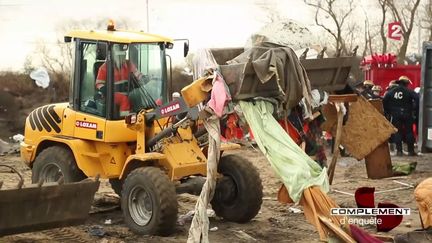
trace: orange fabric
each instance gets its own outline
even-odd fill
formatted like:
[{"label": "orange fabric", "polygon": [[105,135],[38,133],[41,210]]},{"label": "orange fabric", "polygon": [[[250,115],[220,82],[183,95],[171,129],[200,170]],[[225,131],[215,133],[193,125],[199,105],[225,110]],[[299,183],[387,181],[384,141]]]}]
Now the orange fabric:
[{"label": "orange fabric", "polygon": [[425,228],[432,226],[432,177],[424,180],[417,186],[414,192],[415,197],[421,218],[424,229]]},{"label": "orange fabric", "polygon": [[284,184],[282,184],[278,192],[278,198],[277,198],[279,202],[288,204],[290,203],[294,203],[294,202],[289,195],[287,190]]},{"label": "orange fabric", "polygon": [[335,224],[342,227],[342,222],[346,222],[345,217],[335,216],[330,215],[330,209],[340,207],[318,187],[314,186],[310,187],[303,191],[303,195],[299,204],[303,206],[304,214],[307,220],[316,227],[320,236],[320,240],[326,241],[328,235],[330,231],[321,222],[317,216],[320,215],[328,218]]},{"label": "orange fabric", "polygon": [[[303,191],[303,195],[300,201],[300,205],[302,205],[305,216],[308,222],[315,226],[320,236],[320,240],[325,241],[327,240],[327,237],[330,232],[326,226],[319,220],[318,215],[323,216],[328,218],[335,224],[339,226],[344,226],[343,228],[348,229],[342,223],[347,221],[345,217],[339,216],[334,216],[330,215],[330,208],[338,208],[339,206],[317,186],[313,186]],[[293,202],[289,195],[287,190],[283,184],[278,193],[278,201],[282,203],[293,203]]]}]

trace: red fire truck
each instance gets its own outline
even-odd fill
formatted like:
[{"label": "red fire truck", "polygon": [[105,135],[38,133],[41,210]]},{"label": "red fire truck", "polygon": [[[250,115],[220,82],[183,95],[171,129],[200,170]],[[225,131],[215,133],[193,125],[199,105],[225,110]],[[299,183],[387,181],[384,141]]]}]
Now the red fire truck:
[{"label": "red fire truck", "polygon": [[411,64],[409,65],[398,64],[396,55],[391,54],[375,54],[370,56],[366,56],[362,61],[360,65],[364,73],[364,79],[373,81],[375,85],[380,85],[383,89],[383,93],[391,80],[397,80],[401,76],[406,76],[413,82],[408,86],[412,89],[420,87],[421,73],[421,68],[420,64],[414,65]]}]

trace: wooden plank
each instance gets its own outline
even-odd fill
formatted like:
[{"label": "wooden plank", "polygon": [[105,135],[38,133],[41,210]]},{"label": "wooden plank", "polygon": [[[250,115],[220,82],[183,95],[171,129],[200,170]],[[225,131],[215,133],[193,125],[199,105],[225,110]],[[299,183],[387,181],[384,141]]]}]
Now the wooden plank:
[{"label": "wooden plank", "polygon": [[331,162],[329,166],[328,174],[329,178],[329,184],[331,185],[333,180],[337,159],[340,153],[339,147],[341,140],[342,129],[343,115],[342,108],[343,104],[339,102],[335,104],[337,112],[337,126],[336,130],[335,141],[333,149],[333,154]]},{"label": "wooden plank", "polygon": [[333,223],[327,218],[323,216],[319,215],[318,216],[321,222],[325,225],[337,236],[345,242],[350,243],[356,243],[356,241],[348,234],[340,228],[340,227]]},{"label": "wooden plank", "polygon": [[356,94],[347,94],[343,95],[329,95],[328,101],[331,102],[356,102],[358,98],[358,95]]}]

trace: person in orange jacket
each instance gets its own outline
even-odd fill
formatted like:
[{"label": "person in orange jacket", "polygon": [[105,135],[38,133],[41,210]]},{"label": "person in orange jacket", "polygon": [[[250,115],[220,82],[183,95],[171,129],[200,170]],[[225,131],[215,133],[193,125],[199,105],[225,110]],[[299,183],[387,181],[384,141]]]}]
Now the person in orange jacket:
[{"label": "person in orange jacket", "polygon": [[[139,81],[143,76],[136,67],[131,61],[126,59],[127,50],[123,45],[117,44],[113,46],[114,80],[114,101],[115,105],[119,106],[119,114],[121,118],[128,115],[131,109],[131,104],[128,97],[129,85],[129,74],[132,73]],[[106,91],[107,69],[106,63],[103,63],[99,69],[96,79],[96,89],[104,96],[106,96]]]}]

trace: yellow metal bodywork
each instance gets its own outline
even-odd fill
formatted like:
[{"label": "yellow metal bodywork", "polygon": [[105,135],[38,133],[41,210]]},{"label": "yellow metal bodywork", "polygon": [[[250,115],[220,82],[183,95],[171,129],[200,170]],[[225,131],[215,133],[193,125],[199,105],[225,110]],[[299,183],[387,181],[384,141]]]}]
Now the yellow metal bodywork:
[{"label": "yellow metal bodywork", "polygon": [[178,180],[186,176],[193,175],[206,175],[206,164],[207,160],[205,156],[202,152],[197,143],[195,139],[188,140],[184,140],[179,136],[173,136],[175,137],[168,138],[163,141],[163,153],[167,158],[160,161],[163,166],[168,169],[168,173],[169,177],[173,180]]},{"label": "yellow metal bodywork", "polygon": [[[33,129],[30,123],[30,118],[26,119],[25,139],[21,144],[21,157],[31,167],[37,155],[45,148],[56,145],[66,146],[72,151],[77,165],[85,175],[92,177],[98,175],[102,178],[124,178],[128,172],[128,167],[137,162],[144,166],[150,164],[164,169],[171,180],[178,180],[191,175],[206,175],[206,158],[198,144],[189,127],[179,128],[177,135],[161,139],[158,152],[147,152],[145,141],[161,131],[158,125],[153,124],[146,126],[143,112],[139,113],[136,124],[128,125],[123,121],[110,121],[88,114],[71,110],[66,103],[51,105],[61,121],[59,122],[60,132]],[[84,128],[77,125],[78,121],[84,121],[95,125],[91,128]],[[222,149],[234,149],[233,145],[222,145]],[[160,119],[159,124],[166,124],[167,118]],[[97,138],[97,132],[102,133],[102,137]],[[39,121],[46,118],[35,116]]]},{"label": "yellow metal bodywork", "polygon": [[60,145],[67,146],[72,152],[79,168],[83,171],[85,175],[92,177],[99,175],[103,178],[117,178],[120,174],[127,158],[132,153],[125,143],[117,143],[113,144],[86,140],[60,136],[40,136],[36,142],[36,145],[30,144],[26,141],[21,143],[21,156],[27,164],[31,165],[35,157],[39,146],[48,143],[52,146],[55,145]]},{"label": "yellow metal bodywork", "polygon": [[193,107],[197,105],[206,99],[209,95],[209,91],[212,87],[211,80],[206,77],[201,77],[190,84],[181,89],[182,96],[186,103],[189,107]]},{"label": "yellow metal bodywork", "polygon": [[158,35],[146,33],[141,31],[117,30],[113,31],[103,30],[102,31],[98,30],[75,30],[71,31],[65,35],[67,37],[78,38],[90,40],[95,40],[111,42],[130,44],[131,43],[148,43],[163,42],[172,43],[173,39],[166,37]]},{"label": "yellow metal bodywork", "polygon": [[[146,153],[144,149],[145,145],[146,137],[152,137],[161,131],[158,126],[145,126],[144,112],[138,113],[137,123],[129,126],[129,128],[137,133],[137,137],[136,154],[129,157],[125,167],[130,163],[134,161],[157,161],[157,164],[166,170],[168,175],[171,180],[179,180],[184,177],[192,175],[206,175],[206,158],[193,135],[190,128],[180,128],[177,135],[163,139],[160,146],[162,150],[157,153]],[[167,120],[162,118],[159,123],[164,124]],[[124,172],[121,173],[120,178],[124,178]]]}]

